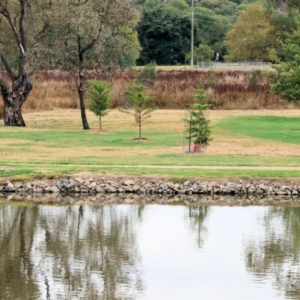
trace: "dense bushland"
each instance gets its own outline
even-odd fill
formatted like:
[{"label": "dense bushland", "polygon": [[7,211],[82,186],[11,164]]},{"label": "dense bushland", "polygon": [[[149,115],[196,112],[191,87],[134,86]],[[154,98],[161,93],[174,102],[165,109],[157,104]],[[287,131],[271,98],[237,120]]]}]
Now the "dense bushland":
[{"label": "dense bushland", "polygon": [[[271,86],[267,77],[263,72],[257,71],[217,71],[175,70],[171,71],[161,70],[157,70],[157,80],[153,86],[147,89],[147,94],[153,99],[155,107],[167,109],[184,109],[194,101],[195,89],[200,88],[205,89],[208,96],[208,101],[212,109],[274,109],[293,108],[297,105],[286,101],[270,93]],[[24,110],[48,110],[56,108],[79,108],[79,104],[72,79],[68,73],[56,71],[41,71],[36,73],[34,88],[28,100],[24,106]],[[112,73],[100,73],[88,72],[88,79],[95,79],[108,81],[112,86],[111,97],[111,101],[113,108],[120,107],[127,107],[125,94],[130,84],[137,79],[140,71],[136,70],[129,70]]]}]

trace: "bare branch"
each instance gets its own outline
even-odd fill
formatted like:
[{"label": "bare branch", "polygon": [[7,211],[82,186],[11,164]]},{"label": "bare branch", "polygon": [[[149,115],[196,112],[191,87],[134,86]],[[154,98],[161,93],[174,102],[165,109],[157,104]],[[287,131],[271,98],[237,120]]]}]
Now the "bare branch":
[{"label": "bare branch", "polygon": [[4,16],[11,28],[16,42],[21,53],[23,56],[25,53],[25,52],[18,34],[18,32],[7,9],[3,6],[1,6],[0,14]]},{"label": "bare branch", "polygon": [[8,62],[1,49],[0,50],[0,63],[2,62],[9,77],[12,81],[14,80],[15,76]]}]

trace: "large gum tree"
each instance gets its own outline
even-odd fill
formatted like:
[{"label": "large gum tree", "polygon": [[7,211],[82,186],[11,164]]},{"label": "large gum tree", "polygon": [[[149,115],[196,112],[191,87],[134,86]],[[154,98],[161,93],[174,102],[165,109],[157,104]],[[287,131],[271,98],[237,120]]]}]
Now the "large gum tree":
[{"label": "large gum tree", "polygon": [[46,0],[0,0],[0,91],[4,104],[4,126],[26,126],[22,114],[22,106],[27,99],[32,89],[33,72],[39,50],[39,45],[42,39],[48,31],[49,27],[47,20],[41,21],[40,14],[47,9],[48,4]]}]

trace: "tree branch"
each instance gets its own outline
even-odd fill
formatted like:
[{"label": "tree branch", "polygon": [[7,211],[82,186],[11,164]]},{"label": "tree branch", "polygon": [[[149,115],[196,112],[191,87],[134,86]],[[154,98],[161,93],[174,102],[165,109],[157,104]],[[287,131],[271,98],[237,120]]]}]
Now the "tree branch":
[{"label": "tree branch", "polygon": [[14,80],[15,76],[8,62],[1,49],[0,50],[0,63],[2,62],[9,77],[12,81]]},{"label": "tree branch", "polygon": [[2,14],[8,22],[12,30],[15,40],[22,55],[24,55],[25,52],[20,39],[18,35],[18,33],[16,27],[15,27],[10,15],[7,9],[2,6],[1,5],[0,7],[2,7],[2,10],[0,10],[0,14]]},{"label": "tree branch", "polygon": [[297,9],[296,5],[294,5],[287,0],[283,0],[286,4],[295,9]]},{"label": "tree branch", "polygon": [[21,13],[19,21],[19,24],[20,38],[22,46],[25,52],[27,51],[26,36],[24,22],[26,15],[26,5],[27,1],[21,0],[20,1],[21,9]]}]

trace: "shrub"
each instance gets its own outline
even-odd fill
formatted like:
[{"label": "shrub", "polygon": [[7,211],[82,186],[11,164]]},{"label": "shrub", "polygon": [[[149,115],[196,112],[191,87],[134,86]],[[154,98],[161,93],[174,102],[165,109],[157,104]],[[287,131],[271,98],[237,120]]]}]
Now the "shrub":
[{"label": "shrub", "polygon": [[138,82],[139,82],[144,85],[148,86],[152,86],[156,82],[157,78],[156,66],[155,63],[151,63],[146,65],[145,66],[141,71],[138,77]]}]

